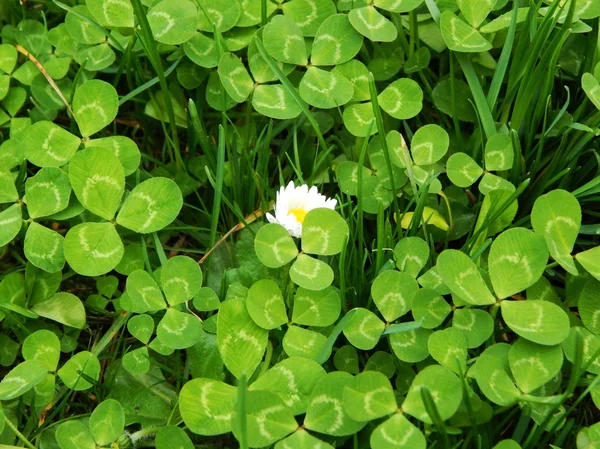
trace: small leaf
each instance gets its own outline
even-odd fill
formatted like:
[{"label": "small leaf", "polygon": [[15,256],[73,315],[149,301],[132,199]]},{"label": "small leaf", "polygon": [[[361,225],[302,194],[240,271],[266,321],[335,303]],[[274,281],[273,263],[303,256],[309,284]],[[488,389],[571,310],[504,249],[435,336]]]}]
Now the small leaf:
[{"label": "small leaf", "polygon": [[487,141],[485,147],[485,164],[486,170],[499,171],[511,169],[513,167],[514,155],[511,137],[502,133],[498,133],[490,136]]},{"label": "small leaf", "polygon": [[90,140],[86,142],[86,148],[101,148],[111,150],[121,163],[123,167],[125,176],[128,176],[136,171],[139,166],[141,158],[140,152],[135,142],[128,137],[120,136],[112,136],[98,139]]},{"label": "small leaf", "polygon": [[394,256],[396,261],[396,265],[401,272],[407,273],[414,278],[416,278],[428,261],[430,250],[428,244],[422,239],[418,237],[405,237],[398,242],[394,248]]},{"label": "small leaf", "polygon": [[390,418],[379,425],[372,433],[370,439],[370,445],[372,449],[427,449],[425,437],[422,432],[401,414],[393,414]]},{"label": "small leaf", "polygon": [[463,333],[454,327],[445,329],[434,332],[429,338],[428,343],[429,354],[439,363],[459,375],[466,372],[467,352],[467,341]]},{"label": "small leaf", "polygon": [[24,341],[22,347],[22,352],[24,360],[35,360],[42,363],[47,370],[51,372],[56,371],[60,357],[60,341],[54,333],[48,330],[42,329],[29,335]]},{"label": "small leaf", "polygon": [[289,357],[302,357],[307,359],[316,360],[327,341],[327,338],[323,335],[314,331],[302,328],[294,325],[290,325],[282,341],[282,348]]},{"label": "small leaf", "polygon": [[60,167],[66,164],[75,154],[81,142],[80,139],[62,128],[49,121],[40,121],[30,126],[27,130],[22,141],[25,157],[33,164],[40,167]]},{"label": "small leaf", "polygon": [[99,380],[100,370],[100,363],[98,359],[93,353],[87,351],[83,351],[76,354],[72,357],[56,372],[67,388],[77,391],[87,390],[94,385],[87,380],[89,377],[95,381]]},{"label": "small leaf", "polygon": [[349,232],[348,223],[336,211],[325,208],[317,208],[308,212],[304,220],[302,227],[302,250],[307,253],[321,255],[335,255],[341,252],[347,243]]},{"label": "small leaf", "polygon": [[140,315],[136,315],[130,318],[127,323],[127,328],[130,333],[140,341],[147,345],[154,331],[154,321],[151,316],[144,314]]},{"label": "small leaf", "polygon": [[286,229],[281,225],[274,223],[269,223],[259,229],[254,240],[254,249],[259,260],[265,265],[270,268],[278,268],[292,261],[297,256],[298,252],[297,248],[292,238]]},{"label": "small leaf", "polygon": [[33,306],[32,310],[39,315],[58,322],[65,325],[79,329],[83,329],[86,324],[86,318],[85,309],[80,299],[71,293],[63,292],[55,294],[49,299]]},{"label": "small leaf", "polygon": [[123,168],[119,160],[110,150],[95,148],[86,148],[75,155],[69,165],[69,178],[74,191],[78,199],[84,207],[99,216],[108,220],[112,220],[121,201],[125,187],[125,177]]},{"label": "small leaf", "polygon": [[133,271],[128,277],[126,283],[126,292],[130,297],[132,304],[131,311],[137,313],[155,312],[166,308],[166,305],[158,285],[152,276],[141,268]]},{"label": "small leaf", "polygon": [[179,397],[179,409],[182,418],[186,425],[193,433],[203,435],[218,435],[227,433],[231,431],[231,424],[236,396],[236,388],[219,381],[210,379],[198,378],[187,382],[181,390]]},{"label": "small leaf", "polygon": [[376,346],[385,328],[385,324],[372,312],[363,308],[355,308],[354,314],[343,330],[344,335],[352,345],[361,350],[370,350]]},{"label": "small leaf", "polygon": [[[65,18],[65,23],[67,31],[71,38],[75,41],[82,44],[90,45],[102,43],[107,39],[102,29],[93,25],[93,18],[86,6],[82,5],[78,5],[68,12]],[[47,37],[38,35],[38,39],[42,40],[47,40]],[[90,19],[86,21],[83,17]]]},{"label": "small leaf", "polygon": [[6,74],[11,74],[13,71],[17,62],[18,56],[16,48],[12,45],[8,44],[0,44],[0,70]]},{"label": "small leaf", "polygon": [[345,345],[335,352],[333,362],[335,367],[338,371],[342,371],[347,372],[351,374],[358,374],[359,370],[358,354],[356,350],[353,346],[349,345]]},{"label": "small leaf", "polygon": [[151,8],[147,14],[147,18],[154,37],[157,41],[164,44],[175,45],[183,44],[191,38],[194,34],[198,25],[198,19],[199,15],[194,3],[188,0],[162,0]]},{"label": "small leaf", "polygon": [[241,299],[231,299],[224,301],[221,305],[217,320],[217,341],[222,360],[231,373],[238,379],[242,376],[250,377],[262,359],[268,340],[268,332],[255,324],[248,313],[246,308],[245,301]]},{"label": "small leaf", "polygon": [[587,371],[596,374],[600,374],[600,358],[596,356],[600,348],[600,338],[583,327],[575,326],[570,329],[568,337],[561,343],[565,356],[569,362],[574,363],[577,358],[578,344],[582,346],[581,364],[587,366]]},{"label": "small leaf", "polygon": [[377,42],[393,42],[397,37],[397,30],[395,26],[375,8],[371,5],[354,9],[349,12],[348,17],[352,25],[358,32],[372,41]]},{"label": "small leaf", "polygon": [[301,449],[312,449],[316,448],[323,449],[335,449],[331,445],[322,441],[308,433],[307,431],[300,427],[291,435],[279,441],[275,444],[274,449],[284,449],[288,448]]},{"label": "small leaf", "polygon": [[64,422],[57,427],[55,435],[61,449],[95,449],[97,446],[87,426],[81,420],[77,419]]},{"label": "small leaf", "polygon": [[46,366],[41,362],[37,360],[28,360],[19,364],[4,376],[0,384],[0,400],[4,401],[8,401],[18,397],[24,394],[30,390],[36,385],[43,381],[48,373]]},{"label": "small leaf", "polygon": [[[339,185],[341,191],[349,195],[357,195],[358,191],[358,175],[359,167],[356,162],[344,161],[337,166],[336,170],[336,174]],[[363,180],[372,174],[369,169],[365,167],[362,167]]]},{"label": "small leaf", "polygon": [[156,449],[168,449],[172,448],[183,449],[194,449],[194,445],[185,430],[170,424],[169,426],[161,427],[157,432],[155,440]]},{"label": "small leaf", "polygon": [[241,12],[240,3],[236,1],[223,2],[219,0],[198,0],[199,7],[198,22],[198,30],[213,33],[213,25],[218,31],[222,33],[229,30],[235,26],[240,18]]},{"label": "small leaf", "polygon": [[564,310],[555,304],[545,301],[537,301],[533,300],[521,301],[514,301],[504,300],[501,306],[502,316],[508,327],[517,334],[526,339],[538,344],[550,346],[561,343],[568,335],[570,326],[568,316]]},{"label": "small leaf", "polygon": [[521,394],[515,386],[507,373],[508,368],[504,368],[499,359],[485,353],[484,352],[477,360],[473,368],[476,368],[475,376],[478,386],[487,399],[496,404],[502,406],[509,406],[514,404]]},{"label": "small leaf", "polygon": [[267,279],[261,279],[252,285],[248,291],[246,302],[247,311],[254,322],[263,329],[271,330],[279,327],[288,321],[285,304],[279,287],[273,280]]},{"label": "small leaf", "polygon": [[222,85],[233,100],[239,103],[244,102],[252,92],[254,88],[254,83],[247,71],[244,65],[238,57],[231,53],[224,53],[221,58],[218,65],[218,72]]},{"label": "small leaf", "polygon": [[5,203],[14,203],[19,199],[19,195],[16,188],[14,181],[13,173],[7,170],[0,169],[0,204]]},{"label": "small leaf", "polygon": [[321,377],[315,386],[312,393],[304,421],[304,427],[309,430],[333,436],[343,436],[355,434],[364,427],[366,423],[353,420],[347,413],[346,409],[343,406],[343,394],[345,386],[352,380],[353,376],[344,372],[332,372]]},{"label": "small leaf", "polygon": [[301,114],[302,110],[292,95],[280,84],[273,84],[269,85],[261,85],[257,86],[253,94],[252,103],[253,108],[259,113],[268,117],[282,120],[295,118]]},{"label": "small leaf", "polygon": [[493,0],[485,0],[481,1],[475,0],[458,0],[457,3],[462,13],[467,20],[473,27],[478,28],[484,21],[490,12],[494,9],[496,2]]},{"label": "small leaf", "polygon": [[3,247],[12,241],[20,231],[22,226],[22,215],[21,204],[15,204],[0,212],[0,247]]},{"label": "small leaf", "polygon": [[474,305],[481,305],[494,304],[496,301],[494,297],[490,292],[477,267],[468,255],[458,250],[445,250],[439,255],[436,266],[438,272],[446,286],[456,295],[468,303]]},{"label": "small leaf", "polygon": [[431,424],[432,420],[424,405],[421,394],[421,388],[428,388],[439,415],[443,422],[453,416],[457,410],[462,400],[462,393],[461,384],[456,375],[446,368],[438,365],[432,365],[425,368],[417,374],[412,383],[405,400],[401,406],[403,411],[426,423]]},{"label": "small leaf", "polygon": [[117,440],[123,432],[125,425],[125,414],[122,406],[116,399],[106,399],[97,406],[91,414],[89,424],[90,431],[97,445],[104,446]]},{"label": "small leaf", "polygon": [[303,357],[290,357],[276,364],[259,377],[249,388],[250,391],[259,390],[267,390],[276,393],[285,404],[291,411],[293,415],[305,414],[308,403],[309,397],[315,385],[326,373],[325,371],[318,363]]},{"label": "small leaf", "polygon": [[33,218],[37,218],[51,215],[59,212],[63,210],[68,206],[71,189],[68,175],[63,170],[49,166],[38,171],[35,176],[27,178],[25,186],[26,202],[29,215]]},{"label": "small leaf", "polygon": [[65,262],[63,247],[64,238],[58,233],[37,223],[32,222],[27,230],[25,237],[23,249],[27,260],[37,267],[47,272],[51,273],[60,272],[64,266]]},{"label": "small leaf", "polygon": [[338,65],[350,61],[359,52],[363,42],[363,36],[357,32],[351,24],[346,14],[333,14],[323,21],[316,33],[311,52],[311,63],[317,66]]},{"label": "small leaf", "polygon": [[167,178],[158,177],[149,179],[136,186],[126,198],[117,217],[117,223],[136,232],[145,234],[158,231],[172,223],[177,217],[183,204],[183,200],[180,188],[175,182]]},{"label": "small leaf", "polygon": [[543,237],[525,228],[511,228],[498,236],[491,246],[488,261],[491,282],[498,297],[503,299],[522,291],[534,284],[544,273],[548,257],[548,252]]},{"label": "small leaf", "polygon": [[216,45],[213,39],[210,38],[201,33],[196,32],[188,41],[186,41],[183,45],[184,52],[189,59],[201,67],[208,68],[212,68],[217,66],[219,62],[219,53]]},{"label": "small leaf", "polygon": [[332,0],[293,0],[283,4],[282,9],[285,16],[291,18],[300,28],[304,36],[313,37],[325,20],[336,13],[336,7]]},{"label": "small leaf", "polygon": [[344,105],[352,99],[354,92],[354,88],[351,82],[344,77],[332,71],[327,71],[314,67],[309,67],[306,73],[300,82],[299,89],[300,96],[310,105],[322,109],[328,109]]},{"label": "small leaf", "polygon": [[345,108],[343,114],[343,121],[345,126],[351,134],[357,137],[367,137],[368,130],[371,128],[371,135],[375,134],[377,130],[376,126],[370,124],[375,121],[372,104],[369,101],[368,103],[352,104]]},{"label": "small leaf", "polygon": [[194,307],[200,311],[210,311],[217,310],[220,306],[220,302],[218,297],[216,293],[211,288],[207,287],[202,287],[199,292],[193,300]]},{"label": "small leaf", "polygon": [[[340,74],[350,81],[354,87],[354,93],[352,101],[365,101],[370,99],[369,82],[369,70],[363,63],[355,59],[351,59],[351,60],[341,65],[337,65],[333,68],[333,72]],[[313,43],[313,54],[312,58],[314,58],[315,47]]]},{"label": "small leaf", "polygon": [[413,316],[416,321],[421,321],[421,327],[428,329],[432,329],[437,327],[442,324],[442,323],[451,311],[451,307],[441,295],[437,291],[427,288],[422,288],[417,291],[413,297],[412,312]]},{"label": "small leaf", "polygon": [[416,165],[429,165],[434,163],[443,158],[447,151],[449,146],[449,137],[446,131],[438,125],[430,124],[419,128],[415,133],[411,142],[411,154]]},{"label": "small leaf", "polygon": [[89,11],[99,23],[103,26],[111,28],[134,28],[134,11],[132,6],[130,0],[85,0]]},{"label": "small leaf", "polygon": [[470,186],[483,174],[483,170],[471,157],[464,153],[460,152],[454,154],[447,160],[446,166],[448,177],[453,184],[459,187],[465,188]]},{"label": "small leaf", "polygon": [[517,385],[524,393],[530,393],[547,383],[560,372],[563,362],[563,353],[560,346],[542,346],[521,338],[516,341],[511,347],[509,354],[509,364]]},{"label": "small leaf", "polygon": [[97,276],[105,274],[115,268],[122,258],[124,250],[122,241],[112,223],[97,223],[87,222],[76,225],[69,230],[65,237],[63,248],[65,258],[73,270],[78,273],[87,276]]},{"label": "small leaf", "polygon": [[157,327],[157,336],[162,343],[166,346],[173,349],[183,349],[191,347],[200,340],[203,331],[202,324],[199,318],[189,313],[181,312],[173,308],[169,308]]},{"label": "small leaf", "polygon": [[396,80],[386,87],[378,96],[379,103],[382,109],[394,118],[405,120],[415,117],[422,110],[423,92],[418,84],[414,80],[407,78],[402,78]]},{"label": "small leaf", "polygon": [[169,304],[173,306],[191,299],[198,294],[202,285],[203,275],[198,263],[189,257],[185,256],[176,256],[169,259],[163,264],[160,276],[160,284]]},{"label": "small leaf", "polygon": [[578,272],[571,255],[581,224],[581,208],[575,196],[564,190],[557,189],[538,197],[534,204],[531,214],[531,221],[534,231],[545,238],[551,256],[566,270],[576,276]]},{"label": "small leaf", "polygon": [[[298,425],[291,412],[277,395],[268,391],[249,391],[247,394],[246,417],[246,434],[249,447],[263,447],[268,446],[285,437],[297,429]],[[240,441],[241,427],[239,409],[236,409],[233,415],[232,422],[232,429],[235,437]]]},{"label": "small leaf", "polygon": [[311,290],[322,290],[330,286],[334,278],[334,274],[332,269],[327,263],[304,254],[300,254],[291,266],[289,274],[292,281],[299,286]]},{"label": "small leaf", "polygon": [[389,380],[381,373],[374,371],[365,371],[351,379],[345,386],[343,394],[343,405],[349,416],[356,421],[368,421],[380,418],[396,411],[397,407],[396,401],[392,387]]},{"label": "small leaf", "polygon": [[577,304],[579,313],[582,321],[587,329],[591,331],[595,334],[600,334],[600,292],[599,288],[600,284],[596,279],[589,279],[584,285],[579,294],[579,299]]},{"label": "small leaf", "polygon": [[452,323],[453,327],[463,332],[467,340],[467,347],[470,349],[478,347],[484,343],[492,334],[494,330],[494,321],[491,315],[487,311],[471,308],[469,309],[458,309],[454,311]]},{"label": "small leaf", "polygon": [[325,327],[334,323],[339,316],[341,308],[341,303],[339,294],[334,288],[330,287],[320,291],[315,291],[309,290],[299,287],[294,296],[292,320],[295,323],[308,326],[316,326]]},{"label": "small leaf", "polygon": [[591,73],[584,73],[581,80],[582,82],[582,87],[588,98],[596,108],[600,110],[600,81],[594,77]]},{"label": "small leaf", "polygon": [[492,49],[492,44],[483,37],[478,31],[467,24],[449,10],[445,10],[441,15],[440,23],[440,27],[443,39],[449,49],[454,51],[471,53],[484,52]]},{"label": "small leaf", "polygon": [[307,65],[307,59],[306,48],[302,32],[296,23],[285,15],[275,15],[265,27],[263,33],[263,40],[265,48],[270,55],[276,60],[285,63],[304,66]]},{"label": "small leaf", "polygon": [[116,89],[110,84],[100,80],[88,80],[77,88],[73,99],[73,111],[82,136],[87,137],[101,130],[112,122],[117,115],[119,104]]},{"label": "small leaf", "polygon": [[412,308],[412,300],[419,287],[415,279],[408,274],[393,270],[387,270],[380,273],[375,279],[371,287],[371,293],[374,301],[378,309],[387,322],[392,322],[404,315]]},{"label": "small leaf", "polygon": [[595,247],[585,251],[579,252],[575,257],[585,270],[595,278],[600,280],[600,247]]},{"label": "small leaf", "polygon": [[401,361],[411,363],[416,363],[425,359],[429,356],[428,341],[432,331],[424,328],[418,328],[402,332],[394,333],[390,335],[390,345],[394,353]]}]

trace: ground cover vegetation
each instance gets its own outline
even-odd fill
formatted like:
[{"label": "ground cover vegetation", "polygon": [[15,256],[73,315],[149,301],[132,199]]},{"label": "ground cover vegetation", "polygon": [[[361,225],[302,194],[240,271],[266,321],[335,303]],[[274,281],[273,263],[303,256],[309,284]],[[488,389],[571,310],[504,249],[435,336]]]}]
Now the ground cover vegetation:
[{"label": "ground cover vegetation", "polygon": [[141,448],[236,448],[511,449],[600,447],[600,250],[598,245],[600,206],[600,2],[593,0],[41,0],[0,2],[0,324],[0,446],[50,449]]}]

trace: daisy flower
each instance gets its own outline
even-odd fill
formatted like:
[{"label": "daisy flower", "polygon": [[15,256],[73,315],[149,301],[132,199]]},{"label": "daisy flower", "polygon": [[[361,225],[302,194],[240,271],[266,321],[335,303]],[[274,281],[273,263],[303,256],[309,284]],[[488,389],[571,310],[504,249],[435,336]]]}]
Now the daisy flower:
[{"label": "daisy flower", "polygon": [[281,187],[277,194],[275,206],[275,217],[267,212],[266,216],[269,222],[280,224],[294,237],[301,237],[302,233],[302,225],[308,212],[314,209],[323,208],[334,209],[337,203],[337,199],[330,199],[320,194],[315,186],[309,189],[307,185],[295,186],[293,180],[285,187]]}]

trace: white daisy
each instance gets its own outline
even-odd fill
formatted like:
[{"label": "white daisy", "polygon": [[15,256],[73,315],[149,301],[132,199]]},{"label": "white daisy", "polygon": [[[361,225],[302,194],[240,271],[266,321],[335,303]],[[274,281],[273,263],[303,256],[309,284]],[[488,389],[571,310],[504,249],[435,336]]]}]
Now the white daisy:
[{"label": "white daisy", "polygon": [[307,185],[302,185],[295,188],[293,180],[285,187],[281,187],[277,194],[275,206],[275,217],[267,212],[266,216],[269,222],[281,224],[293,237],[301,237],[302,233],[302,225],[308,212],[314,209],[323,208],[334,209],[337,203],[337,199],[330,199],[320,194],[315,186],[309,189]]}]

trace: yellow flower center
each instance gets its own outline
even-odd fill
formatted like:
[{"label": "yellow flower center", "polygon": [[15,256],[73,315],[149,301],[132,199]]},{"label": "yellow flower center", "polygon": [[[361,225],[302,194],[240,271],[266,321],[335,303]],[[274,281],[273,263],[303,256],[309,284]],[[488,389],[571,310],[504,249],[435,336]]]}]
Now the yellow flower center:
[{"label": "yellow flower center", "polygon": [[288,215],[294,215],[298,222],[302,224],[307,214],[307,211],[303,209],[299,208],[293,208],[288,210]]}]

